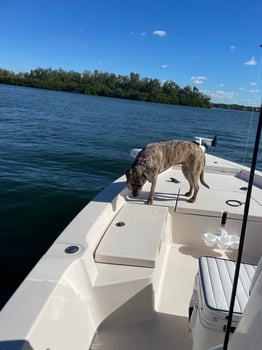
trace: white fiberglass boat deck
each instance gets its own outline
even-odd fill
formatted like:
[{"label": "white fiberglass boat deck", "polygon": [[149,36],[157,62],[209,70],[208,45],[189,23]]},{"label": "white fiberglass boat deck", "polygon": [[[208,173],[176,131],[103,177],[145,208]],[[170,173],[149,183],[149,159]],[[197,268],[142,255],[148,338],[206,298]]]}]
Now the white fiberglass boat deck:
[{"label": "white fiberglass boat deck", "polygon": [[[62,233],[35,267],[2,310],[0,316],[0,349],[42,350],[135,349],[155,349],[204,350],[223,343],[223,331],[209,331],[208,321],[202,322],[199,307],[202,301],[200,282],[196,285],[199,268],[199,257],[206,256],[235,260],[237,252],[235,243],[230,238],[240,236],[248,176],[248,169],[208,154],[204,178],[210,189],[201,186],[195,203],[188,203],[183,195],[189,188],[179,167],[174,167],[159,175],[153,206],[144,205],[147,198],[150,184],[146,184],[139,198],[134,199],[125,187],[125,177],[119,178],[87,205]],[[243,260],[249,264],[257,264],[262,253],[262,174],[258,172],[255,177],[249,214]],[[262,304],[254,301],[259,292],[254,286],[253,301],[248,302],[247,313],[253,314],[257,322],[262,322]],[[206,241],[202,239],[204,233],[215,234],[222,223],[230,241]],[[245,339],[241,330],[241,321],[232,338],[232,349],[245,349]],[[189,307],[193,313],[189,323]],[[234,347],[233,337],[238,345]],[[262,280],[257,279],[262,288]],[[238,344],[238,334],[242,340]],[[169,179],[175,177],[176,183]]]}]

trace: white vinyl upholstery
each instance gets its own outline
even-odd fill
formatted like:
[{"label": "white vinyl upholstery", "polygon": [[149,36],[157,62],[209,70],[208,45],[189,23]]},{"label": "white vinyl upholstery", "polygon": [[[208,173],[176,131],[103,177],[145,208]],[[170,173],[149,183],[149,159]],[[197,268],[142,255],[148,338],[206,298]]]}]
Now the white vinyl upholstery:
[{"label": "white vinyl upholstery", "polygon": [[[224,259],[211,257],[201,257],[199,260],[199,269],[200,281],[205,303],[208,308],[227,312],[229,310],[236,262]],[[245,308],[249,295],[251,282],[255,273],[256,265],[241,263],[239,274],[239,278],[234,308],[234,312],[237,313],[242,314]]]},{"label": "white vinyl upholstery", "polygon": [[259,261],[254,275],[250,286],[250,293],[251,293],[253,288],[254,288],[256,282],[259,276],[262,271],[262,256]]}]

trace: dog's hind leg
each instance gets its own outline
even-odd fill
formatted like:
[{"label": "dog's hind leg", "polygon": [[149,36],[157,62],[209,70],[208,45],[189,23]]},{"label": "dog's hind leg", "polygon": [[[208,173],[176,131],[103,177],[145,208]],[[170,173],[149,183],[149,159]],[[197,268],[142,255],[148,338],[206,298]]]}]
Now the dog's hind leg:
[{"label": "dog's hind leg", "polygon": [[200,175],[200,180],[201,184],[208,188],[209,188],[209,185],[205,182],[204,177],[204,168],[203,168]]},{"label": "dog's hind leg", "polygon": [[190,175],[190,169],[186,164],[182,164],[182,171],[185,177],[189,183],[190,186],[189,191],[184,194],[184,196],[189,197],[192,195],[193,190],[194,186],[193,188],[193,182]]},{"label": "dog's hind leg", "polygon": [[198,177],[195,177],[191,179],[193,185],[190,186],[192,186],[194,190],[193,195],[188,201],[190,203],[196,202],[195,201],[199,190]]},{"label": "dog's hind leg", "polygon": [[197,164],[191,164],[191,166],[190,166],[183,164],[182,166],[182,170],[184,175],[188,181],[190,185],[190,187],[189,191],[185,193],[185,196],[190,197],[188,200],[189,203],[191,203],[195,202],[199,189],[199,181],[200,173],[199,175],[200,170]]}]

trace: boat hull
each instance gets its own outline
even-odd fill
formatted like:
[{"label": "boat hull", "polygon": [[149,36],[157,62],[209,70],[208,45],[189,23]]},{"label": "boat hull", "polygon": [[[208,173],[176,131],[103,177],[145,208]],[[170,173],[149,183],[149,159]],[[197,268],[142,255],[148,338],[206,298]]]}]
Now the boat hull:
[{"label": "boat hull", "polygon": [[[240,236],[244,204],[246,192],[241,189],[247,186],[248,169],[216,157],[207,155],[205,178],[211,189],[201,187],[196,203],[188,203],[183,195],[187,190],[187,184],[179,167],[174,167],[159,175],[153,207],[145,204],[151,184],[146,184],[139,198],[133,198],[125,185],[125,176],[119,178],[90,202],[65,229],[23,282],[0,313],[0,349],[23,349],[82,350],[98,348],[103,349],[161,349],[165,340],[168,349],[188,350],[192,348],[192,340],[188,318],[188,313],[199,257],[205,255],[230,259],[236,259],[237,249],[206,245],[201,236],[206,232],[214,232],[220,227],[223,218],[225,229],[232,235]],[[262,200],[262,174],[257,172],[247,228],[248,234],[244,250],[244,261],[257,264],[262,250],[261,230],[262,226],[261,210]],[[239,201],[239,206],[228,205],[227,200]],[[176,177],[177,183],[171,182],[170,177]]]}]

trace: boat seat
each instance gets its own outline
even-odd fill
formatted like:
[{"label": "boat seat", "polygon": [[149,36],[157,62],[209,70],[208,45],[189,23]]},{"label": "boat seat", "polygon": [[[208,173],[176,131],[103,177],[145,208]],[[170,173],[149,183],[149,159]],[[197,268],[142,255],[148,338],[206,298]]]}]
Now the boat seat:
[{"label": "boat seat", "polygon": [[[209,310],[209,312],[213,310],[216,314],[220,311],[227,314],[229,310],[233,283],[236,263],[235,261],[219,258],[204,256],[199,259],[199,273],[201,289],[204,300],[204,304]],[[234,308],[234,313],[237,314],[242,315],[249,297],[252,279],[253,279],[257,266],[255,265],[245,263],[241,263],[239,274],[239,279]]]},{"label": "boat seat", "polygon": [[[203,256],[199,258],[199,269],[196,276],[194,289],[189,308],[189,313],[190,327],[192,334],[193,350],[204,349],[212,349],[214,345],[223,343],[228,319],[236,262],[231,260],[207,256]],[[230,332],[234,332],[241,318],[247,304],[249,298],[250,288],[257,266],[245,263],[241,263],[239,272],[239,276]]]}]

